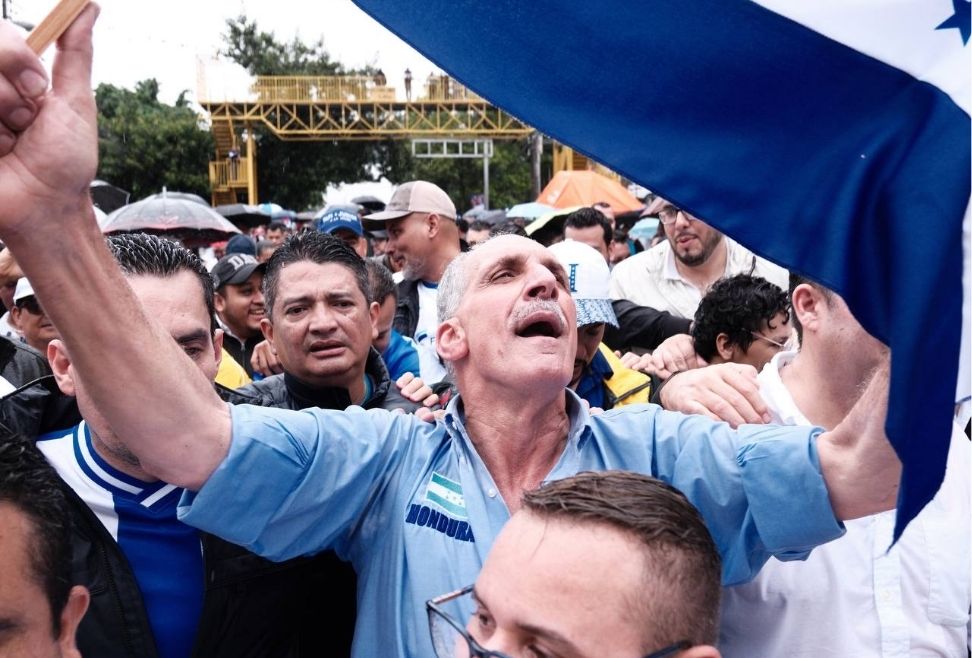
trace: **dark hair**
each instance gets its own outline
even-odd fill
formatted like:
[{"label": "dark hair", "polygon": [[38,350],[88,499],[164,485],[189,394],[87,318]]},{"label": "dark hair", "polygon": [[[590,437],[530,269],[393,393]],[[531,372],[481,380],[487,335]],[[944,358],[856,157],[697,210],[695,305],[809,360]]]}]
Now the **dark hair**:
[{"label": "dark hair", "polygon": [[687,639],[694,644],[714,644],[717,636],[721,585],[721,563],[718,550],[700,514],[680,491],[654,478],[629,471],[610,470],[599,472],[582,472],[570,477],[548,483],[523,495],[523,507],[538,518],[560,520],[573,524],[588,523],[606,525],[622,532],[641,546],[645,564],[645,595],[641,597],[643,618],[652,620],[652,624],[646,624],[645,651]]},{"label": "dark hair", "polygon": [[0,503],[8,503],[29,519],[32,530],[27,538],[31,577],[45,592],[51,612],[54,637],[59,636],[61,614],[68,600],[71,587],[71,544],[68,505],[61,480],[55,471],[32,442],[3,428],[0,432]]},{"label": "dark hair", "polygon": [[158,236],[142,233],[133,233],[110,236],[106,241],[123,273],[128,276],[143,276],[170,277],[184,271],[194,274],[199,282],[209,317],[211,332],[215,332],[216,328],[213,281],[201,259],[189,250],[175,242]]},{"label": "dark hair", "polygon": [[457,227],[460,232],[465,232],[469,230],[470,225],[469,221],[465,219],[460,217],[455,220]]},{"label": "dark hair", "polygon": [[269,231],[273,230],[276,231],[282,231],[285,233],[289,232],[287,226],[284,222],[278,221],[272,221],[268,226],[266,230]]},{"label": "dark hair", "polygon": [[[792,297],[796,287],[802,284],[806,284],[811,286],[820,291],[828,306],[833,305],[833,300],[834,292],[823,285],[791,271],[789,274],[788,291],[789,298],[792,304]],[[791,313],[793,325],[796,330],[798,342],[802,345],[803,327],[795,313]]]},{"label": "dark hair", "polygon": [[567,215],[564,221],[564,228],[587,228],[597,226],[601,227],[604,242],[607,247],[609,247],[613,235],[611,225],[604,215],[599,211],[590,207],[583,207]]},{"label": "dark hair", "polygon": [[369,286],[370,292],[370,299],[380,304],[384,302],[387,297],[391,294],[397,300],[397,285],[395,282],[391,271],[381,263],[371,259],[366,259],[365,263],[368,271]]},{"label": "dark hair", "polygon": [[614,230],[612,237],[612,242],[623,243],[627,243],[629,237],[628,232],[620,228]]},{"label": "dark hair", "polygon": [[529,237],[524,228],[512,220],[508,220],[491,226],[489,234],[490,237],[509,234],[516,235],[523,237]]},{"label": "dark hair", "polygon": [[319,264],[335,263],[347,267],[353,274],[359,288],[367,303],[371,301],[368,273],[364,260],[349,246],[342,239],[316,231],[306,231],[289,236],[274,252],[266,263],[266,268],[263,279],[263,292],[265,299],[265,311],[268,318],[272,320],[273,309],[278,292],[280,273],[288,265],[303,261],[308,261]]},{"label": "dark hair", "polygon": [[266,239],[257,241],[256,250],[256,256],[258,257],[265,252],[275,249],[278,245],[271,241]]},{"label": "dark hair", "polygon": [[475,220],[469,224],[468,230],[479,231],[490,231],[494,225],[490,223],[483,220]]},{"label": "dark hair", "polygon": [[772,329],[772,319],[781,312],[784,316],[784,323],[788,321],[791,314],[788,296],[782,289],[763,278],[746,274],[738,274],[717,281],[709,288],[696,310],[692,332],[695,343],[695,349],[699,356],[709,362],[718,353],[717,338],[720,333],[726,333],[730,343],[746,351],[755,339],[752,332],[759,332],[764,322]]}]

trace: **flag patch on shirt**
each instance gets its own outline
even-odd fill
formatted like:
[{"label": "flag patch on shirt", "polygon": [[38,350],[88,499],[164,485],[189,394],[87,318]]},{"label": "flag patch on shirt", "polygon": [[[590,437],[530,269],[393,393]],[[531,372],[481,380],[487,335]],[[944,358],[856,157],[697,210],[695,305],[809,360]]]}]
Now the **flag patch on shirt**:
[{"label": "flag patch on shirt", "polygon": [[463,497],[462,488],[460,484],[445,477],[433,471],[428,484],[425,499],[448,513],[463,519],[468,518]]}]

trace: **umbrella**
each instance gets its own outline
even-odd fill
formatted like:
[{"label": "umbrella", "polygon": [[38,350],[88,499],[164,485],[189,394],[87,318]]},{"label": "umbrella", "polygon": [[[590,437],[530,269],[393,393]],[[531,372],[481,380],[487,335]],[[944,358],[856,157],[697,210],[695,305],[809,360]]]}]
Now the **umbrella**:
[{"label": "umbrella", "polygon": [[94,205],[102,210],[107,214],[125,205],[129,202],[130,193],[107,182],[102,180],[94,180],[90,186],[90,191]]},{"label": "umbrella", "polygon": [[636,239],[642,239],[647,243],[656,234],[659,221],[656,217],[645,217],[634,224],[628,233],[629,237]]},{"label": "umbrella", "polygon": [[357,216],[362,207],[356,203],[352,203],[350,204],[331,204],[326,206],[315,214],[314,221],[318,220],[326,214],[336,210],[342,210]]},{"label": "umbrella", "polygon": [[359,205],[372,212],[379,212],[385,210],[386,203],[377,197],[370,195],[365,195],[363,196],[359,196],[351,199],[351,203]]},{"label": "umbrella", "polygon": [[534,219],[555,210],[553,206],[537,202],[529,202],[515,205],[506,211],[506,216],[512,218],[517,218]]},{"label": "umbrella", "polygon": [[481,214],[478,219],[493,225],[501,224],[505,222],[508,216],[508,213],[502,210],[489,210]]},{"label": "umbrella", "polygon": [[165,190],[162,194],[154,195],[116,210],[109,215],[101,227],[102,232],[108,234],[116,233],[141,232],[157,234],[179,239],[188,247],[202,246],[215,241],[223,240],[241,231],[225,218],[207,205],[183,198],[174,198]]},{"label": "umbrella", "polygon": [[545,214],[539,217],[525,227],[527,233],[531,238],[548,246],[554,238],[563,233],[565,219],[567,215],[585,206],[573,206],[567,208],[559,209]]},{"label": "umbrella", "polygon": [[162,198],[191,201],[209,207],[211,207],[208,201],[196,194],[176,191],[169,191],[163,186],[163,191],[149,196],[148,198]]},{"label": "umbrella", "polygon": [[277,203],[261,203],[258,207],[260,211],[270,216],[271,220],[283,220],[289,223],[297,219],[297,213],[291,210],[285,209]]},{"label": "umbrella", "polygon": [[263,212],[258,206],[236,203],[216,206],[214,210],[231,221],[234,225],[245,228],[250,228],[271,222],[271,216]]}]

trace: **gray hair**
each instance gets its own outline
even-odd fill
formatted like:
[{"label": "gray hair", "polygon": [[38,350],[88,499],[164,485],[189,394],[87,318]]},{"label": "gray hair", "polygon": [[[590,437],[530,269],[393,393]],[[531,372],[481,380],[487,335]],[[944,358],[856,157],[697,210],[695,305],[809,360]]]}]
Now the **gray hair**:
[{"label": "gray hair", "polygon": [[467,285],[466,266],[470,252],[462,252],[452,260],[446,269],[438,285],[437,304],[438,320],[440,324],[455,316],[464,294]]}]

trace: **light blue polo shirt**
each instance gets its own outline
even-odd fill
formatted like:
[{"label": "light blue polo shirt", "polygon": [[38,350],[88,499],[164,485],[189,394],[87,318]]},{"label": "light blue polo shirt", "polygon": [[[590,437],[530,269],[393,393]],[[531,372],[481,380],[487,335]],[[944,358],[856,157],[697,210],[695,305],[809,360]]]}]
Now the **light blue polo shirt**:
[{"label": "light blue polo shirt", "polygon": [[[358,610],[354,657],[367,658],[378,655],[422,658],[433,655],[424,601],[474,582],[495,537],[509,517],[509,511],[462,425],[462,402],[458,395],[448,406],[445,419],[434,426],[407,415],[351,407],[344,412],[315,409],[293,411],[247,406],[232,407],[232,441],[227,457],[197,494],[184,496],[179,511],[181,520],[275,560],[332,548],[353,563],[359,577]],[[844,530],[834,517],[817,459],[815,441],[819,428],[747,426],[734,433],[726,424],[665,411],[654,405],[635,405],[591,417],[572,391],[567,391],[570,432],[562,455],[546,480],[556,480],[584,470],[626,469],[653,475],[680,489],[700,509],[722,555],[724,584],[740,583],[752,577],[771,554],[782,559],[803,559],[812,547],[840,536]]]}]

